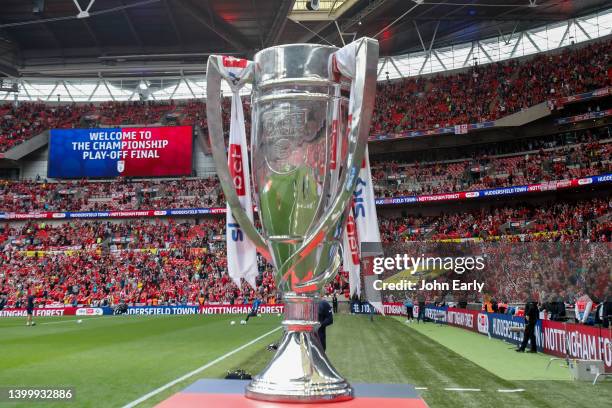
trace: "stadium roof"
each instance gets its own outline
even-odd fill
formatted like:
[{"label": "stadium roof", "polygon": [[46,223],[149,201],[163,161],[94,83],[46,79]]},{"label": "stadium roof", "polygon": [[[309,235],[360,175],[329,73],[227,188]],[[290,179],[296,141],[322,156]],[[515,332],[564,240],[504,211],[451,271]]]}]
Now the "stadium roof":
[{"label": "stadium roof", "polygon": [[121,66],[125,74],[143,75],[197,71],[194,67],[202,67],[208,53],[226,53],[249,57],[257,50],[274,44],[297,42],[317,42],[341,45],[340,32],[346,42],[354,36],[378,36],[383,56],[419,51],[496,36],[506,35],[600,11],[610,6],[607,0],[356,0],[320,0],[320,11],[307,11],[304,0],[7,0],[2,0],[0,18],[0,72],[10,76],[46,77],[69,76],[96,76],[114,67]]}]

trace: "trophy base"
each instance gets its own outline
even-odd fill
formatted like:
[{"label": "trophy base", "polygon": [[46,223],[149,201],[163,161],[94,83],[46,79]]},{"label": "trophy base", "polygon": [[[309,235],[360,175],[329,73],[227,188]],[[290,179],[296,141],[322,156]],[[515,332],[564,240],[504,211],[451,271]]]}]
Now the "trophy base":
[{"label": "trophy base", "polygon": [[285,327],[285,332],[273,359],[263,371],[252,379],[246,389],[246,397],[251,399],[274,402],[287,402],[316,403],[345,401],[353,398],[353,390],[349,383],[338,373],[327,358],[316,332],[319,324],[315,317],[318,310],[318,299],[312,297],[292,295],[285,295],[285,319],[282,323]]}]

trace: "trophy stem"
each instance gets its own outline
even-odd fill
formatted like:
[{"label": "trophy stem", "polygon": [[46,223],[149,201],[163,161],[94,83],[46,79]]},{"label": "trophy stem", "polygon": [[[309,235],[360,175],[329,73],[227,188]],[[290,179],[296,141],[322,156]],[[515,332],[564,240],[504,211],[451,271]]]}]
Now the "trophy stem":
[{"label": "trophy stem", "polygon": [[319,297],[310,295],[298,295],[294,293],[287,293],[284,297],[285,305],[284,334],[276,353],[273,359],[263,371],[252,379],[246,389],[246,397],[257,400],[277,402],[291,402],[314,403],[345,401],[353,398],[353,391],[350,385],[336,370],[329,361],[323,349],[316,332],[319,326],[318,317]]}]

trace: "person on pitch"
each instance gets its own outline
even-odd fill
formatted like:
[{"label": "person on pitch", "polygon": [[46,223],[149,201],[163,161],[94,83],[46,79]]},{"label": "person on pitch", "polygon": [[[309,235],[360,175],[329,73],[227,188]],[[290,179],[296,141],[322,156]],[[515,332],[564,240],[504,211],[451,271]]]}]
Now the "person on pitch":
[{"label": "person on pitch", "polygon": [[537,353],[537,348],[535,330],[536,324],[539,317],[539,312],[538,303],[529,296],[525,308],[524,317],[525,315],[526,325],[522,343],[516,351],[519,352],[524,352],[527,346],[527,343],[530,342],[530,353]]},{"label": "person on pitch", "polygon": [[257,295],[253,302],[252,308],[251,310],[248,314],[246,318],[246,319],[241,321],[241,324],[246,324],[248,321],[250,317],[256,317],[258,314],[258,310],[262,302],[261,297],[261,295]]},{"label": "person on pitch", "polygon": [[338,312],[338,301],[337,296],[335,291],[334,291],[332,299],[333,312],[336,313]]},{"label": "person on pitch", "polygon": [[425,322],[425,312],[426,300],[425,296],[421,294],[421,295],[418,296],[418,308],[417,323],[418,323],[422,320],[424,324]]},{"label": "person on pitch", "polygon": [[410,296],[407,296],[404,302],[404,305],[406,309],[407,316],[406,323],[412,323],[413,321],[413,307],[414,305],[412,300]]},{"label": "person on pitch", "polygon": [[318,320],[320,324],[317,333],[322,346],[324,351],[326,350],[326,327],[333,324],[333,315],[332,308],[329,303],[325,300],[321,300],[318,307]]},{"label": "person on pitch", "polygon": [[34,326],[35,322],[33,321],[34,301],[35,298],[32,290],[28,288],[27,295],[27,305],[26,309],[27,315],[26,326]]}]

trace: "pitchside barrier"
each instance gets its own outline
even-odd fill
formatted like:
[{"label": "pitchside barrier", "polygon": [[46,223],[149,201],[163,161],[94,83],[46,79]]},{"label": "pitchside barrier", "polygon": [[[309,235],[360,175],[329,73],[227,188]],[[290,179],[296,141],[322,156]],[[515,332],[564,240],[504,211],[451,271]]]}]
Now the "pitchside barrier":
[{"label": "pitchside barrier", "polygon": [[[246,314],[251,311],[252,305],[248,304],[233,305],[229,304],[206,304],[202,305],[159,306],[128,306],[126,315],[181,315],[202,314],[206,315],[215,314]],[[114,309],[110,307],[59,307],[34,308],[34,317],[80,316],[94,316],[111,315],[114,313]],[[281,304],[262,304],[259,308],[259,313],[264,314],[276,314],[283,313],[285,307]],[[25,308],[7,308],[0,311],[0,317],[25,317],[27,313]]]},{"label": "pitchside barrier", "polygon": [[[538,351],[555,356],[589,360],[600,360],[604,362],[606,372],[612,372],[612,338],[609,330],[580,324],[565,323],[548,320],[538,320],[535,331]],[[524,318],[509,315],[446,307],[426,306],[425,316],[436,322],[469,330],[518,345],[522,340],[522,331],[512,330],[514,328],[524,329],[526,323]]]}]

